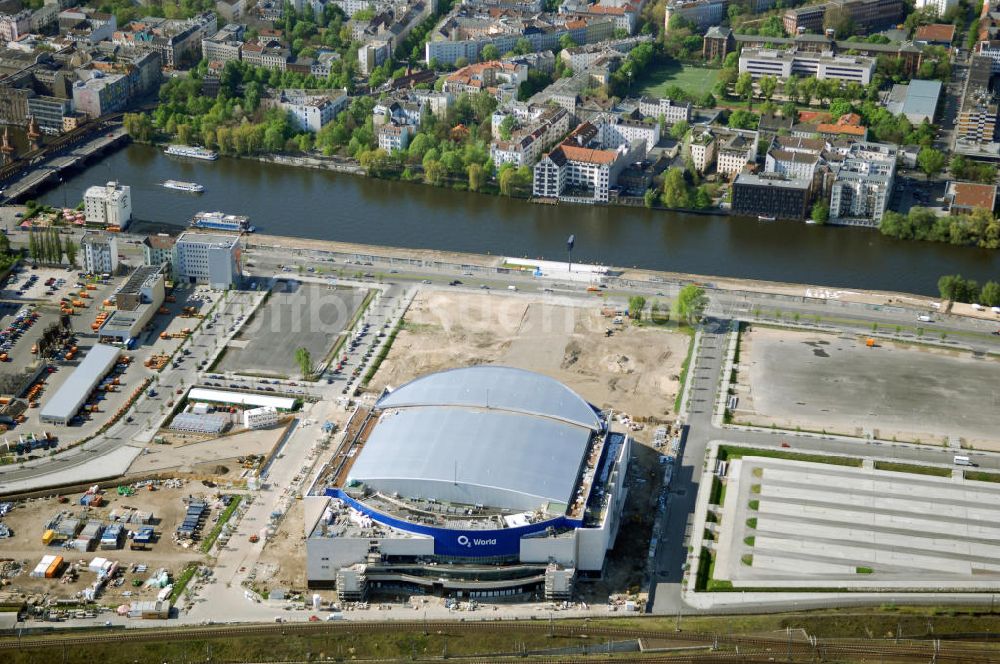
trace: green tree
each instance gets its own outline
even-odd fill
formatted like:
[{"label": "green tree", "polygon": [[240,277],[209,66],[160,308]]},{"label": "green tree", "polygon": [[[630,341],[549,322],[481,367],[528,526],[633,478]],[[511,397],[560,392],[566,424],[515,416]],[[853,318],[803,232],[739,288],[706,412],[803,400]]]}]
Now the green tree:
[{"label": "green tree", "polygon": [[477,163],[472,163],[467,168],[468,182],[469,190],[475,192],[480,191],[486,181],[485,170],[481,164]]},{"label": "green tree", "polygon": [[506,115],[502,121],[499,128],[501,138],[506,141],[511,140],[512,132],[517,127],[517,118],[513,115]]},{"label": "green tree", "polygon": [[811,218],[818,223],[823,224],[827,223],[829,219],[829,206],[826,202],[821,200],[815,203],[812,209]]},{"label": "green tree", "polygon": [[312,376],[313,365],[312,362],[311,353],[304,347],[298,347],[295,352],[295,359],[300,369],[303,378],[308,378]]},{"label": "green tree", "polygon": [[1000,306],[1000,283],[993,281],[988,281],[982,287],[979,298],[981,304],[992,307]]},{"label": "green tree", "polygon": [[708,299],[703,289],[693,284],[688,284],[681,289],[673,306],[673,313],[678,319],[690,323],[700,319],[708,303]]},{"label": "green tree", "polygon": [[734,92],[739,97],[745,98],[749,103],[752,102],[754,87],[753,76],[748,72],[744,72],[739,75],[734,86]]},{"label": "green tree", "polygon": [[758,82],[762,95],[766,100],[770,101],[777,88],[777,78],[773,76],[762,76]]},{"label": "green tree", "polygon": [[577,46],[577,44],[574,40],[569,33],[565,33],[560,37],[559,41],[559,45],[561,49],[568,49],[573,48]]},{"label": "green tree", "polygon": [[930,147],[924,147],[919,152],[917,158],[917,163],[921,171],[923,171],[928,178],[933,174],[941,172],[945,167],[947,163],[947,158],[944,153]]},{"label": "green tree", "polygon": [[688,121],[684,120],[680,120],[672,125],[670,129],[670,136],[678,141],[683,140],[690,128]]},{"label": "green tree", "polygon": [[662,198],[662,202],[665,207],[672,208],[691,208],[691,201],[689,188],[684,175],[684,170],[678,167],[673,167],[667,173],[664,179]]},{"label": "green tree", "polygon": [[70,266],[76,266],[76,259],[78,252],[78,246],[72,238],[67,238],[65,242],[64,249],[68,262]]},{"label": "green tree", "polygon": [[494,61],[499,59],[500,55],[498,48],[494,44],[490,43],[483,47],[480,53],[480,61]]},{"label": "green tree", "polygon": [[634,295],[629,298],[629,317],[633,320],[637,321],[641,319],[641,316],[646,304],[646,297],[639,295]]},{"label": "green tree", "polygon": [[968,280],[959,275],[944,275],[939,279],[938,284],[940,294],[942,299],[957,302],[969,303],[977,301],[980,296],[980,290],[975,280]]}]

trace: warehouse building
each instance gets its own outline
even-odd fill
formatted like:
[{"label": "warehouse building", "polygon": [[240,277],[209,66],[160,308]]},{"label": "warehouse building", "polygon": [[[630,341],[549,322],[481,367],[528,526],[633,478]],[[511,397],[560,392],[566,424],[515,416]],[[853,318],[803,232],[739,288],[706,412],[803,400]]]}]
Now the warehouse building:
[{"label": "warehouse building", "polygon": [[76,415],[98,383],[108,374],[115,365],[119,356],[119,349],[115,347],[96,343],[80,364],[58,390],[50,396],[40,414],[41,422],[68,426],[71,419]]},{"label": "warehouse building", "polygon": [[359,409],[348,424],[344,442],[306,498],[307,578],[311,587],[337,587],[342,598],[361,597],[370,589],[402,588],[471,597],[511,596],[540,591],[553,600],[570,596],[576,575],[601,575],[607,551],[613,546],[626,496],[624,482],[630,456],[631,439],[608,428],[609,417],[556,380],[528,371],[498,366],[477,366],[426,375],[382,396],[370,409]]},{"label": "warehouse building", "polygon": [[120,343],[130,347],[153,318],[165,299],[165,273],[168,268],[165,264],[160,266],[142,266],[137,268],[125,283],[115,294],[116,309],[110,315],[99,329],[98,334],[101,341],[107,343]]},{"label": "warehouse building", "polygon": [[261,394],[198,388],[192,388],[188,395],[188,400],[202,402],[255,407],[272,407],[279,411],[290,411],[294,409],[295,399],[286,397],[270,396]]}]

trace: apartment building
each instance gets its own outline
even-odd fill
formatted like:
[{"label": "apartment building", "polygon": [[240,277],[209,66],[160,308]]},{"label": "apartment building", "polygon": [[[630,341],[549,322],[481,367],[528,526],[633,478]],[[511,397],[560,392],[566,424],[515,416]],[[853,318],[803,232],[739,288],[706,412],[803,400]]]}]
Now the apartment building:
[{"label": "apartment building", "polygon": [[665,7],[664,31],[669,32],[671,19],[676,16],[682,18],[691,23],[699,30],[704,30],[711,26],[720,24],[725,17],[728,4],[728,0],[669,0]]},{"label": "apartment building", "polygon": [[700,173],[705,173],[715,162],[715,155],[717,144],[716,138],[710,130],[694,131],[689,143],[689,152],[695,168]]},{"label": "apartment building", "polygon": [[760,174],[740,173],[733,182],[731,210],[736,215],[754,216],[777,219],[801,220],[806,217],[809,202],[811,182],[805,179],[788,177],[773,173]]},{"label": "apartment building", "polygon": [[998,109],[997,96],[990,90],[990,81],[993,71],[993,62],[990,58],[982,56],[972,56],[963,92],[962,101],[956,124],[956,136],[959,140],[975,144],[993,142],[997,134]]},{"label": "apartment building", "polygon": [[822,161],[823,151],[827,148],[824,140],[787,136],[775,136],[765,157],[764,172],[773,173],[791,179],[805,179],[813,183],[817,175],[817,170]]},{"label": "apartment building", "polygon": [[399,123],[394,121],[379,125],[377,131],[378,147],[390,153],[405,150],[408,148],[410,138],[416,133],[416,126],[409,124]]},{"label": "apartment building", "polygon": [[527,80],[528,68],[524,65],[498,61],[471,64],[458,70],[447,77],[443,85],[443,91],[457,96],[463,93],[476,94],[484,89],[501,101],[516,99],[517,90],[520,84]]},{"label": "apartment building", "polygon": [[116,234],[103,231],[86,231],[80,241],[80,251],[83,269],[86,273],[95,274],[116,274],[119,266],[119,259]]},{"label": "apartment building", "polygon": [[185,232],[176,240],[177,272],[179,279],[192,283],[204,283],[216,289],[226,289],[239,284],[241,273],[239,235],[235,234]]},{"label": "apartment building", "polygon": [[951,9],[958,6],[958,0],[915,0],[915,9],[933,9],[937,16],[943,16]]},{"label": "apartment building", "polygon": [[605,148],[614,149],[622,145],[629,145],[641,141],[643,146],[641,157],[645,158],[649,151],[659,143],[661,134],[659,122],[654,121],[650,122],[623,117],[619,115],[607,115],[597,121],[601,132],[600,139]]},{"label": "apartment building", "polygon": [[794,74],[799,77],[851,81],[867,86],[875,72],[876,62],[874,58],[862,56],[836,55],[829,51],[818,53],[800,50],[796,48],[785,50],[762,48],[744,48],[741,52],[739,60],[739,73],[748,72],[756,79],[766,75],[774,76],[780,79],[786,79]]},{"label": "apartment building", "polygon": [[279,108],[289,113],[292,122],[298,130],[316,133],[335,118],[339,113],[347,107],[349,100],[346,90],[310,90],[286,89],[279,92],[278,96],[268,101],[267,106]]},{"label": "apartment building", "polygon": [[169,279],[175,280],[177,260],[176,249],[176,238],[167,234],[148,235],[143,241],[142,246],[143,250],[144,266],[155,266],[167,264],[168,268],[166,272]]},{"label": "apartment building", "polygon": [[640,145],[620,146],[616,149],[604,149],[600,143],[600,128],[590,123],[582,123],[556,148],[542,157],[534,167],[533,196],[585,203],[607,203],[610,199],[611,187],[615,186],[618,176],[627,165],[640,159],[645,147]]},{"label": "apartment building", "polygon": [[15,13],[8,13],[0,14],[0,42],[4,43],[16,40],[22,36],[28,34],[31,28],[31,23],[32,11],[28,8]]},{"label": "apartment building", "polygon": [[242,57],[242,50],[246,29],[245,24],[231,23],[218,30],[213,36],[203,38],[201,44],[203,59],[213,62],[225,63],[232,61],[240,61]]},{"label": "apartment building", "polygon": [[732,29],[724,26],[713,25],[706,32],[703,39],[703,46],[702,57],[706,60],[718,60],[722,62],[729,53],[734,51],[736,45]]},{"label": "apartment building", "polygon": [[691,121],[692,104],[686,101],[682,102],[677,102],[664,98],[656,98],[643,96],[639,98],[638,109],[639,113],[644,117],[661,120],[667,124],[673,124],[680,121]]},{"label": "apartment building", "polygon": [[391,46],[389,42],[384,40],[374,40],[359,47],[358,52],[358,57],[359,71],[362,75],[366,76],[370,75],[375,68],[381,65],[391,57]]},{"label": "apartment building", "polygon": [[507,162],[517,167],[535,164],[540,157],[542,152],[558,140],[569,131],[569,113],[561,107],[546,108],[546,109],[533,117],[531,122],[527,127],[513,131],[510,140],[505,141],[497,137],[491,144],[491,157],[497,166]]},{"label": "apartment building", "polygon": [[85,218],[88,223],[97,224],[107,227],[116,227],[121,230],[125,230],[131,220],[132,208],[130,187],[121,185],[115,181],[111,181],[103,186],[91,186],[84,193]]},{"label": "apartment building", "polygon": [[830,222],[838,224],[877,227],[880,223],[889,201],[892,191],[897,160],[897,147],[885,144],[858,142],[849,147],[842,162],[833,165],[835,177],[831,190],[830,207]]},{"label": "apartment building", "polygon": [[718,145],[716,163],[716,169],[719,174],[731,177],[743,172],[748,163],[756,163],[759,140],[759,136],[756,131],[746,130],[727,130],[722,132],[721,141]]},{"label": "apartment building", "polygon": [[784,30],[789,34],[796,35],[799,31],[814,32],[822,32],[827,11],[832,8],[845,12],[851,19],[855,34],[864,35],[889,27],[902,22],[906,7],[901,0],[836,0],[825,4],[807,6],[788,10],[783,17]]}]

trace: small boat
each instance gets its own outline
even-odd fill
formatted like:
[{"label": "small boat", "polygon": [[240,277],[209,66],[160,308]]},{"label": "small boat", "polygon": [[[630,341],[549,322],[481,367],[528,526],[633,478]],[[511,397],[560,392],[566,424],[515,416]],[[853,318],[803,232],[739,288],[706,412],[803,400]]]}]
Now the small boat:
[{"label": "small boat", "polygon": [[219,156],[216,152],[200,147],[174,144],[169,146],[165,151],[166,154],[174,156],[186,157],[204,160],[216,160]]},{"label": "small boat", "polygon": [[808,225],[817,225],[820,223],[817,221],[812,219],[808,219],[804,222]]},{"label": "small boat", "polygon": [[206,189],[198,183],[172,180],[168,180],[163,183],[163,187],[180,191],[192,193],[202,193]]},{"label": "small boat", "polygon": [[758,215],[758,221],[768,221],[766,222],[776,221],[776,217],[772,216]]}]

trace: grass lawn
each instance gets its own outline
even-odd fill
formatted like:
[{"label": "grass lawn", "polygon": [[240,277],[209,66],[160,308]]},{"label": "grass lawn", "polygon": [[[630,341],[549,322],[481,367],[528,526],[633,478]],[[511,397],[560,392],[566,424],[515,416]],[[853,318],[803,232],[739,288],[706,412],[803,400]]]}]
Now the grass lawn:
[{"label": "grass lawn", "polygon": [[715,69],[683,64],[672,59],[663,63],[652,65],[641,79],[637,80],[633,86],[632,94],[639,94],[649,96],[664,97],[666,88],[674,84],[692,95],[699,96],[714,89],[719,70]]}]

